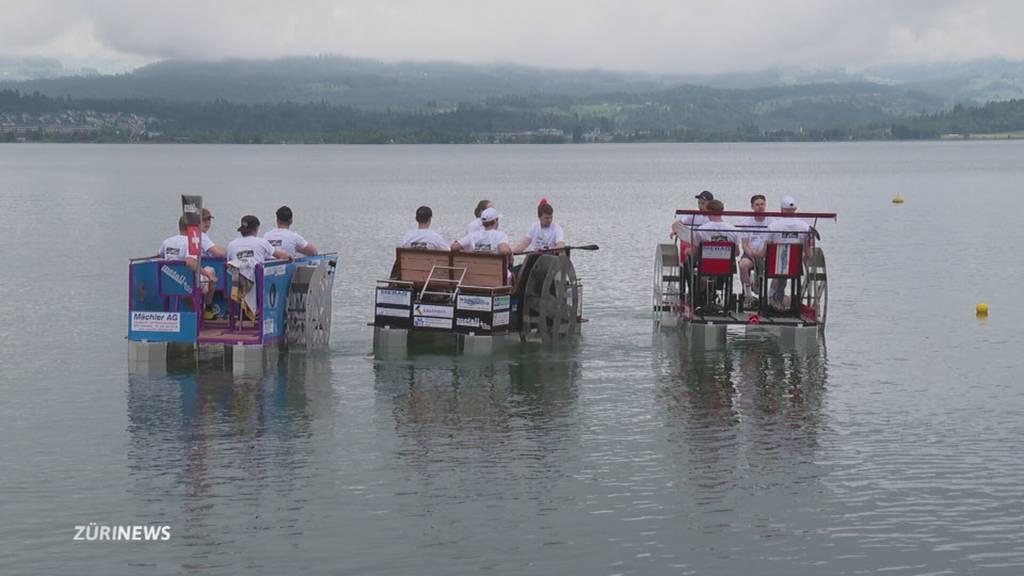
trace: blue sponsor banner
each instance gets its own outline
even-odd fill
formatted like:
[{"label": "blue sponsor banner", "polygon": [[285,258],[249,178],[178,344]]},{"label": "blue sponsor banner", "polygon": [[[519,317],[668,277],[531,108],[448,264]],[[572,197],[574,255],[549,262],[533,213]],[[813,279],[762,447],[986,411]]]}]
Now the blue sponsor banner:
[{"label": "blue sponsor banner", "polygon": [[158,276],[158,266],[156,261],[135,262],[130,265],[129,310],[163,311],[164,307],[164,300],[159,293]]},{"label": "blue sponsor banner", "polygon": [[263,297],[261,318],[262,322],[263,339],[267,341],[283,337],[286,329],[288,289],[296,267],[295,263],[276,262],[264,265],[263,278]]},{"label": "blue sponsor banner", "polygon": [[195,272],[184,262],[174,261],[158,261],[158,266],[160,293],[161,296],[193,296],[196,278]]}]

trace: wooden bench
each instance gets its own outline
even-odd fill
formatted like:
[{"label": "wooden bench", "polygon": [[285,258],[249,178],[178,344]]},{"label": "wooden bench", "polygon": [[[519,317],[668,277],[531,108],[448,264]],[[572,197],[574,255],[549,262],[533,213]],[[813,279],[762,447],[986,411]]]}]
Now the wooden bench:
[{"label": "wooden bench", "polygon": [[[396,252],[396,261],[392,279],[410,283],[417,289],[421,289],[434,267],[462,268],[467,270],[462,280],[462,289],[469,291],[492,291],[496,288],[511,288],[508,276],[508,256],[479,252],[455,252],[397,247]],[[454,270],[449,270],[448,280],[458,280],[458,273]]]}]

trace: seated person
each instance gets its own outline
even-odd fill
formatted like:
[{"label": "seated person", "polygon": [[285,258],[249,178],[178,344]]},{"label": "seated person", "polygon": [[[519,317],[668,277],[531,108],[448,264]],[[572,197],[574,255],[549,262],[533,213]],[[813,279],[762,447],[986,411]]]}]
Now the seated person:
[{"label": "seated person", "polygon": [[505,254],[511,256],[512,251],[506,234],[498,230],[500,215],[495,208],[491,207],[482,211],[480,219],[483,229],[469,234],[451,245],[451,250],[457,252],[461,251],[488,252],[495,254]]},{"label": "seated person", "polygon": [[482,230],[483,226],[480,217],[481,219],[482,212],[488,208],[492,208],[494,204],[490,201],[485,199],[486,200],[480,200],[474,210],[475,218],[466,225],[465,230],[466,235]]},{"label": "seated person", "polygon": [[[708,221],[697,227],[694,236],[698,245],[703,242],[730,242],[739,247],[742,234],[737,227],[732,224],[723,220],[720,213],[724,211],[724,204],[718,200],[712,200],[707,203],[705,210],[709,212]],[[690,254],[694,256],[698,255],[698,246],[690,246]]]},{"label": "seated person", "polygon": [[[673,223],[671,236],[679,239],[681,243],[680,250],[680,254],[688,253],[688,250],[691,238],[691,231],[697,228],[708,221],[708,217],[704,215],[699,215],[688,214],[677,220]],[[706,190],[695,196],[698,204],[698,210],[705,211],[707,210],[708,203],[714,200],[713,194]]]},{"label": "seated person", "polygon": [[532,225],[527,234],[513,249],[514,252],[533,251],[542,251],[565,248],[564,232],[560,225],[553,222],[553,208],[546,199],[542,199],[537,207],[538,221]]},{"label": "seated person", "polygon": [[[214,289],[217,282],[217,278],[214,269],[210,267],[205,267],[199,272],[197,258],[189,256],[188,245],[188,238],[186,234],[188,225],[186,216],[182,215],[178,222],[178,234],[164,240],[159,251],[158,257],[167,260],[184,261],[194,271],[198,272],[200,285],[207,305],[212,302]],[[202,249],[208,249],[204,242],[203,244]]]},{"label": "seated person", "polygon": [[248,215],[241,218],[241,224],[238,230],[242,236],[231,241],[227,247],[227,261],[248,261],[254,264],[262,263],[269,259],[274,258],[292,260],[292,256],[283,249],[274,247],[265,239],[258,237],[260,222],[256,216]]},{"label": "seated person", "polygon": [[316,247],[311,243],[307,242],[302,236],[290,229],[293,219],[293,212],[288,206],[282,206],[276,212],[276,228],[266,233],[264,237],[271,245],[284,251],[293,257],[300,255],[313,256],[318,254]]},{"label": "seated person", "polygon": [[209,238],[208,233],[212,225],[213,216],[209,209],[203,208],[201,213],[203,254],[204,257],[223,257],[227,254],[224,248],[216,246],[213,241]]},{"label": "seated person", "polygon": [[418,225],[416,229],[411,230],[406,233],[401,240],[400,246],[410,248],[416,248],[436,250],[449,250],[449,245],[439,234],[431,230],[430,227],[432,220],[432,211],[430,207],[426,206],[421,206],[416,210],[415,218]]},{"label": "seated person", "polygon": [[[739,271],[744,297],[744,308],[751,308],[754,302],[752,287],[751,270],[757,270],[759,274],[763,271],[767,239],[767,232],[770,219],[764,216],[750,216],[741,221],[739,225],[744,234],[742,238],[742,250],[743,254],[739,262]],[[764,195],[758,194],[751,197],[750,202],[752,211],[756,213],[763,213],[766,209],[766,200]]]},{"label": "seated person", "polygon": [[[768,227],[768,241],[777,244],[803,244],[805,252],[811,246],[811,234],[815,232],[812,227],[803,220],[798,218],[773,218]],[[771,289],[770,302],[774,308],[785,308],[784,296],[785,288],[785,282],[774,278]],[[794,213],[798,210],[796,200],[790,196],[784,196],[780,203],[780,212],[785,213]]]}]

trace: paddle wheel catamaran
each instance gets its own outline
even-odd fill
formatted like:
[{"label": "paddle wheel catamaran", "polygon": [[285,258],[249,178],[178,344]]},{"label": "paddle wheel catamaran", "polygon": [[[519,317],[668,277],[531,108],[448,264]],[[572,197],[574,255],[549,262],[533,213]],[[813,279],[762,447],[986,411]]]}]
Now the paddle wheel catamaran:
[{"label": "paddle wheel catamaran", "polygon": [[[329,344],[332,310],[331,299],[338,257],[333,253],[288,260],[271,260],[248,267],[244,272],[223,257],[203,257],[197,251],[191,256],[198,261],[195,269],[184,260],[147,257],[130,260],[128,280],[128,332],[130,364],[135,371],[159,371],[165,367],[169,345],[194,352],[200,348],[221,348],[235,369],[248,371],[262,365],[264,348],[270,346],[303,351],[326,350]],[[217,277],[210,302],[206,300],[197,270],[211,268]],[[201,197],[186,195],[183,199],[186,216],[201,211]],[[199,230],[189,230],[189,243],[199,247]]]},{"label": "paddle wheel catamaran", "polygon": [[438,335],[450,335],[460,351],[492,351],[495,342],[517,336],[519,340],[551,343],[578,335],[582,321],[582,283],[577,276],[570,255],[572,251],[597,249],[596,244],[528,254],[515,278],[510,273],[508,256],[481,252],[453,252],[398,247],[391,277],[378,281],[375,293],[374,342],[378,350],[405,350],[409,333],[432,333]]},{"label": "paddle wheel catamaran", "polygon": [[[736,226],[740,235],[762,235],[765,241],[765,255],[751,272],[753,291],[756,297],[753,303],[745,303],[743,293],[734,290],[740,246],[728,241],[701,241],[694,228],[689,228],[672,242],[657,245],[654,265],[653,304],[655,324],[664,327],[682,326],[696,341],[712,344],[722,341],[729,326],[740,326],[750,330],[765,331],[796,340],[816,339],[825,329],[828,310],[828,287],[825,254],[817,244],[819,219],[836,220],[836,213],[796,212],[773,212],[677,210],[676,216],[711,215],[766,218],[765,225],[755,227]],[[808,231],[788,232],[798,239],[782,241],[779,232],[768,230],[768,222],[774,219],[801,219],[812,224]]]}]

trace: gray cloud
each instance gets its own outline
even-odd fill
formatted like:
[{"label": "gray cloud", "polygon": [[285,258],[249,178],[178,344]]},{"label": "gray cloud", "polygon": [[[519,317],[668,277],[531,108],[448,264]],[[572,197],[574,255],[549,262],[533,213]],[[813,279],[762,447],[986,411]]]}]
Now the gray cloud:
[{"label": "gray cloud", "polygon": [[501,1],[477,0],[298,0],[291,4],[273,0],[92,0],[0,0],[0,53],[87,57],[93,55],[134,57],[143,60],[174,58],[213,59],[232,57],[257,58],[326,53],[393,60],[449,60],[471,62],[514,62],[553,67],[627,69],[673,72],[715,72],[781,66],[855,67],[879,63],[960,60],[990,56],[1024,58],[1024,38],[1015,28],[1024,16],[1024,3],[1007,0],[983,2],[964,0],[836,0],[718,1],[535,0]]}]

